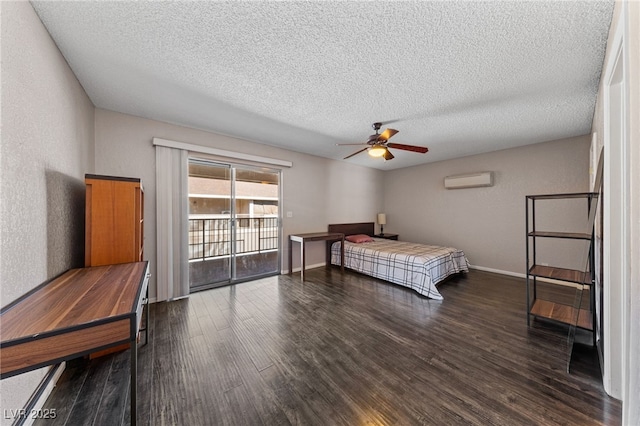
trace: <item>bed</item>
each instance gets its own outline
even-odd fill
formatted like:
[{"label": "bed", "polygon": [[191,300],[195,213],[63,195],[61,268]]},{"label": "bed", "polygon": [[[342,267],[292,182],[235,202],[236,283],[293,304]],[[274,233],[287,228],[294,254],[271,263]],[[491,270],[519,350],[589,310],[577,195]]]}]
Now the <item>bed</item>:
[{"label": "bed", "polygon": [[[345,241],[344,254],[344,266],[355,271],[413,289],[420,294],[433,299],[442,300],[442,296],[435,286],[451,275],[462,272],[468,272],[468,262],[463,251],[453,248],[427,245],[402,241],[397,241],[373,237],[374,233],[374,222],[368,222],[364,223],[334,224],[328,226],[329,232],[336,232],[343,233],[347,236],[362,235],[369,235],[371,241],[358,243]],[[340,242],[331,244],[329,256],[331,264],[340,265]]]}]

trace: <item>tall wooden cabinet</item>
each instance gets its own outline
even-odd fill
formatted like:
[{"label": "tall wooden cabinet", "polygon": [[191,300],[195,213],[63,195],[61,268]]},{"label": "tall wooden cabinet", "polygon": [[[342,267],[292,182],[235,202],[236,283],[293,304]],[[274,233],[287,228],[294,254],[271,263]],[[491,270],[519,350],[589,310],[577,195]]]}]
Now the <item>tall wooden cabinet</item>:
[{"label": "tall wooden cabinet", "polygon": [[140,179],[86,174],[85,178],[86,190],[86,199],[85,266],[88,267],[133,262],[143,261],[144,207],[144,193]]},{"label": "tall wooden cabinet", "polygon": [[[86,194],[85,219],[85,267],[90,267],[143,261],[144,209],[144,194],[141,180],[137,178],[132,178],[85,174]],[[131,346],[127,343],[120,346],[93,353],[89,355],[91,359],[127,349]]]}]

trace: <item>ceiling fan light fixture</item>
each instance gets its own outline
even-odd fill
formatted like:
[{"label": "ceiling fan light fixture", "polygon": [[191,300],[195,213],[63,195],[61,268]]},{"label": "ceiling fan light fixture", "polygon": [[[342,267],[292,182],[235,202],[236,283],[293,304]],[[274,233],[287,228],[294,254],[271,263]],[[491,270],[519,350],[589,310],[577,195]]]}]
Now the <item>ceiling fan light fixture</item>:
[{"label": "ceiling fan light fixture", "polygon": [[373,157],[382,157],[387,151],[385,147],[383,146],[377,145],[375,146],[374,146],[368,150],[368,154]]}]

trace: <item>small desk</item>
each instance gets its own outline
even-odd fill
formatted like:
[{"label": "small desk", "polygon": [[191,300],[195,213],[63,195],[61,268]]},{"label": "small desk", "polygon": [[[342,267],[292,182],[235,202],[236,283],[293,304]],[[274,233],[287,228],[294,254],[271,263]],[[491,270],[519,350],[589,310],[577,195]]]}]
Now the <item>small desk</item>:
[{"label": "small desk", "polygon": [[304,276],[306,257],[305,253],[306,249],[306,243],[313,241],[332,241],[341,240],[341,270],[344,271],[344,233],[317,232],[317,233],[294,234],[289,236],[289,274],[291,275],[293,271],[292,260],[293,241],[300,243],[301,249],[301,280],[304,281]]},{"label": "small desk", "polygon": [[[130,342],[131,370],[130,392],[131,404],[131,426],[136,424],[137,354],[137,339],[144,308],[148,308],[148,261],[123,264],[73,269],[35,288],[1,310],[0,317],[2,332],[0,347],[0,378],[5,378],[79,357],[100,350]],[[147,340],[148,310],[145,322],[145,345]]]}]

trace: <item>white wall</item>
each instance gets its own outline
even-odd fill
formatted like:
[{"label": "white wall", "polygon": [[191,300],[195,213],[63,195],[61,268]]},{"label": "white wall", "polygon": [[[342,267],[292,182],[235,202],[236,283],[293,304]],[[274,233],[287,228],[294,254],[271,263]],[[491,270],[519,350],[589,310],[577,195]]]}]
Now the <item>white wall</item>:
[{"label": "white wall", "polygon": [[[400,239],[455,247],[464,251],[472,265],[495,270],[524,274],[526,269],[525,246],[525,195],[588,191],[589,136],[573,138],[525,146],[386,172],[384,179],[384,209],[387,214],[386,231],[400,234]],[[469,173],[481,171],[494,171],[494,187],[448,190],[443,187],[444,176]],[[546,257],[539,260],[557,266],[583,264],[586,257],[581,245],[575,250],[564,250],[565,244],[561,253],[550,246]],[[572,208],[566,214],[557,212],[550,203],[545,219],[561,219],[567,224],[586,222],[586,202],[583,207]],[[545,231],[544,224],[540,223],[538,229]]]},{"label": "white wall", "polygon": [[[628,162],[632,165],[630,172],[630,215],[631,219],[630,234],[630,259],[640,259],[640,166],[640,101],[640,2],[629,2],[627,15],[629,64],[629,95],[630,158]],[[640,398],[640,266],[637,261],[632,262],[629,287],[630,291],[628,304],[627,331],[628,345],[626,349],[627,355],[627,363],[624,374],[629,378],[623,402],[623,423],[640,425]]]},{"label": "white wall", "polygon": [[[283,196],[281,211],[294,213],[292,219],[283,214],[284,243],[286,248],[288,234],[294,233],[326,231],[329,223],[373,221],[382,204],[382,186],[383,172],[328,159],[290,151],[243,140],[96,108],[95,117],[96,147],[95,145],[96,173],[141,178],[145,189],[145,259],[150,260],[152,275],[150,286],[150,297],[154,298],[156,294],[155,270],[156,242],[155,152],[152,143],[154,137],[260,156],[291,161],[294,167],[283,169]],[[307,266],[325,262],[324,243],[309,245]],[[285,252],[283,258],[283,270],[288,270],[288,259]],[[299,258],[294,256],[294,267],[299,266]]]},{"label": "white wall", "polygon": [[[2,50],[1,54],[2,104],[2,143],[0,149],[0,264],[1,306],[6,305],[31,289],[70,268],[84,266],[84,174],[93,171],[93,105],[28,2],[0,2]],[[1,407],[6,410],[22,408],[48,369],[42,369],[0,381]],[[2,424],[9,424],[13,421],[2,415]]]},{"label": "white wall", "polygon": [[[626,60],[623,82],[628,102],[626,116],[628,139],[622,142],[628,144],[627,159],[629,167],[627,197],[629,204],[627,232],[629,239],[628,257],[632,261],[626,266],[629,282],[607,282],[606,270],[602,280],[607,291],[616,293],[608,300],[617,300],[618,303],[605,304],[605,324],[604,328],[605,350],[605,366],[604,383],[606,391],[623,399],[623,424],[635,425],[640,424],[640,352],[640,268],[636,260],[640,257],[640,168],[636,166],[640,163],[640,2],[618,2],[617,0],[610,30],[604,66],[605,70],[611,66],[615,58],[613,54],[616,32],[622,35]],[[602,147],[607,130],[605,126],[604,95],[605,76],[603,71],[593,123],[593,130],[597,136],[595,143],[598,149]],[[607,214],[614,218],[619,217],[621,212],[614,211],[610,212],[604,211],[605,219]],[[621,241],[611,241],[611,245],[619,246]],[[610,159],[605,156],[605,162],[611,165]],[[614,340],[610,336],[618,334],[619,338]],[[605,196],[608,184],[604,181]]]}]

